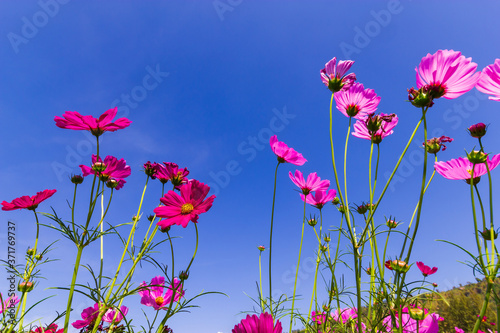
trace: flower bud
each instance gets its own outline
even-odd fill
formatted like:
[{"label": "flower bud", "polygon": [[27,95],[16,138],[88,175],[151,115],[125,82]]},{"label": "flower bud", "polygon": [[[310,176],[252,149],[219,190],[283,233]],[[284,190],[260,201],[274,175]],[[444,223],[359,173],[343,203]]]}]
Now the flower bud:
[{"label": "flower bud", "polygon": [[156,163],[152,163],[149,161],[145,163],[144,162],[143,168],[144,166],[144,171],[147,176],[151,177],[151,179],[155,179],[156,173],[156,169],[155,167]]},{"label": "flower bud", "polygon": [[444,135],[440,137],[439,138],[435,137],[424,142],[423,145],[427,152],[433,154],[437,154],[440,150],[444,151],[447,147],[444,143],[453,141],[453,139]]},{"label": "flower bud", "polygon": [[322,305],[324,306],[322,307],[324,312],[328,312],[326,313],[330,312],[330,310],[329,306],[325,304],[326,305]]},{"label": "flower bud", "polygon": [[132,222],[138,222],[140,218],[141,217],[133,216],[132,218]]},{"label": "flower bud", "polygon": [[435,288],[439,285],[437,283],[432,283],[433,287]]},{"label": "flower bud", "polygon": [[399,223],[394,220],[396,219],[394,219],[390,217],[390,218],[386,220],[386,225],[391,229],[393,229],[397,227]]},{"label": "flower bud", "polygon": [[410,307],[409,310],[409,314],[412,319],[417,320],[423,320],[426,316],[426,314],[424,310],[420,308],[416,307]]},{"label": "flower bud", "polygon": [[34,286],[33,282],[27,281],[23,281],[18,284],[18,291],[23,292],[29,292],[33,290]]},{"label": "flower bud", "polygon": [[188,279],[189,277],[189,272],[183,271],[182,270],[179,274],[179,279],[182,281],[184,281]]},{"label": "flower bud", "polygon": [[96,172],[101,172],[105,170],[106,169],[106,165],[102,162],[95,162],[92,166],[91,168]]},{"label": "flower bud", "polygon": [[317,222],[316,218],[312,218],[308,220],[308,224],[313,227],[317,224]]},{"label": "flower bud", "polygon": [[82,184],[84,179],[81,175],[73,175],[71,178],[71,182],[74,184]]},{"label": "flower bud", "polygon": [[393,270],[392,266],[391,265],[391,260],[387,260],[384,264],[387,269],[392,270]]},{"label": "flower bud", "polygon": [[340,199],[337,197],[336,197],[332,200],[332,204],[337,205],[340,203]]},{"label": "flower bud", "polygon": [[409,267],[406,262],[399,260],[392,260],[390,264],[392,269],[399,273],[405,273],[410,269],[410,265]]},{"label": "flower bud", "polygon": [[322,253],[323,252],[327,251],[327,246],[323,245],[320,245],[320,249]]},{"label": "flower bud", "polygon": [[408,99],[414,106],[419,108],[426,107],[431,107],[434,103],[433,104],[433,99],[426,89],[425,90],[423,87],[418,90],[416,90],[413,88],[408,89]]},{"label": "flower bud", "polygon": [[347,214],[345,213],[349,210],[343,205],[338,205],[337,207],[338,211],[342,213],[343,214]]},{"label": "flower bud", "polygon": [[159,226],[160,231],[163,233],[168,233],[166,232],[170,231],[170,226],[163,228],[162,228]]},{"label": "flower bud", "polygon": [[155,218],[155,215],[150,215],[147,217],[148,221],[152,222]]},{"label": "flower bud", "polygon": [[471,163],[476,164],[481,164],[486,162],[487,160],[487,154],[481,151],[474,150],[467,154],[468,161],[469,160]]},{"label": "flower bud", "polygon": [[[117,187],[119,184],[120,183],[116,180],[114,179],[110,179],[106,181],[106,186],[109,188],[113,189]],[[99,178],[104,181],[106,180],[103,179],[107,178],[102,176]]]},{"label": "flower bud", "polygon": [[367,267],[369,268],[366,268],[365,272],[369,275],[372,275],[373,269],[371,267]]},{"label": "flower bud", "polygon": [[[481,232],[480,233],[484,240],[491,241],[491,234],[490,230],[486,229],[485,229]],[[494,231],[493,232],[493,238],[496,239],[497,239],[498,235],[498,233]]]},{"label": "flower bud", "polygon": [[261,250],[261,252],[265,250],[265,247],[261,245],[257,247],[260,252]]},{"label": "flower bud", "polygon": [[480,123],[472,125],[467,129],[470,135],[475,138],[479,138],[483,137],[486,133],[487,127],[484,123]]},{"label": "flower bud", "polygon": [[35,257],[36,260],[39,261],[43,258],[42,254],[37,254]]},{"label": "flower bud", "polygon": [[368,209],[368,207],[367,206],[363,204],[364,205],[357,206],[356,211],[360,214],[362,215],[366,213]]},{"label": "flower bud", "polygon": [[327,243],[329,243],[331,239],[329,235],[325,235],[324,237],[324,241]]},{"label": "flower bud", "polygon": [[35,249],[33,248],[29,248],[26,252],[27,255],[30,256],[31,256],[35,254]]}]

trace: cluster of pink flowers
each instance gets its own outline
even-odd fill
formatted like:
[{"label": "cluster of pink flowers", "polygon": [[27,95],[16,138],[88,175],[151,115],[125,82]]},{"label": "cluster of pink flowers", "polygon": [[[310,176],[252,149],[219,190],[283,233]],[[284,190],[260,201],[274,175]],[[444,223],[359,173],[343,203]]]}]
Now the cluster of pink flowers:
[{"label": "cluster of pink flowers", "polygon": [[[82,320],[78,320],[72,323],[72,327],[79,329],[91,326],[91,329],[95,324],[95,322],[98,318],[101,304],[95,303],[93,307],[89,307],[83,310],[81,314]],[[125,306],[121,306],[119,310],[114,308],[111,308],[106,311],[102,317],[102,321],[104,322],[117,324],[126,316],[128,312],[128,308]]]}]

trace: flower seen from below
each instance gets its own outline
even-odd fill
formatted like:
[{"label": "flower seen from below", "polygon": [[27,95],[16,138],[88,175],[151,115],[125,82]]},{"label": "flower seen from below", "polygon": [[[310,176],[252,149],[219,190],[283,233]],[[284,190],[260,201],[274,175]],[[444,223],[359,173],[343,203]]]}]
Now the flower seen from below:
[{"label": "flower seen from below", "polygon": [[500,59],[496,59],[494,63],[488,66],[483,69],[482,74],[479,80],[476,85],[476,88],[480,91],[486,94],[491,95],[489,99],[497,101],[500,101]]},{"label": "flower seen from below", "polygon": [[422,262],[416,262],[416,264],[419,269],[422,273],[424,277],[428,277],[426,276],[431,275],[437,272],[438,268],[436,267],[431,268],[428,266],[427,266]]},{"label": "flower seen from below", "polygon": [[98,118],[88,115],[84,116],[75,111],[66,111],[62,117],[56,116],[54,120],[57,126],[61,128],[75,130],[89,130],[94,136],[98,137],[107,131],[111,132],[128,127],[132,122],[126,118],[120,118],[113,122],[112,121],[117,113],[117,107],[106,111]]},{"label": "flower seen from below", "polygon": [[64,328],[62,328],[58,330],[58,325],[54,323],[52,323],[52,324],[45,328],[39,327],[34,330],[30,331],[30,333],[62,333],[64,332]]},{"label": "flower seen from below", "polygon": [[451,141],[452,143],[453,139],[444,135],[440,137],[439,138],[435,137],[431,139],[428,139],[427,142],[423,143],[423,145],[427,152],[433,154],[437,154],[440,150],[445,151],[447,147],[443,144]]},{"label": "flower seen from below", "polygon": [[199,214],[207,212],[211,207],[216,196],[214,195],[206,198],[210,189],[210,187],[196,180],[193,180],[180,187],[180,195],[172,190],[165,194],[160,200],[163,205],[154,209],[155,216],[163,218],[157,224],[162,230],[173,225],[182,225],[185,229],[190,221],[196,223]]},{"label": "flower seen from below", "polygon": [[114,323],[118,323],[127,315],[128,311],[128,307],[122,305],[119,310],[115,309],[115,308],[107,310],[102,318],[103,322]]},{"label": "flower seen from below", "polygon": [[88,326],[92,324],[94,324],[95,320],[98,318],[99,312],[99,303],[95,303],[94,307],[89,307],[83,310],[81,314],[82,320],[78,320],[72,323],[72,326],[77,329],[80,329]]},{"label": "flower seen from below", "polygon": [[[165,278],[161,276],[153,277],[149,285],[145,282],[141,283],[140,287],[142,287],[138,292],[141,297],[141,304],[152,307],[156,310],[166,310],[168,309],[175,291],[173,302],[178,302],[180,298],[184,296],[185,292],[180,279],[174,278],[173,284],[168,287],[165,287],[165,282]],[[165,288],[168,289],[164,292]]]},{"label": "flower seen from below", "polygon": [[[484,164],[475,164],[475,165],[466,158],[462,157],[457,159],[453,159],[449,161],[441,161],[435,162],[434,167],[436,171],[444,177],[448,179],[455,180],[464,180],[470,184],[471,174],[472,176],[472,170],[474,170],[473,179],[475,184],[481,179],[479,178],[488,172]],[[496,154],[491,159],[488,155],[487,161],[490,172],[497,167],[500,163],[500,154]]]},{"label": "flower seen from below", "polygon": [[162,164],[156,163],[154,167],[156,172],[155,175],[158,179],[163,185],[169,181],[178,189],[179,186],[188,182],[187,176],[190,174],[187,168],[180,168],[176,163],[170,162],[165,162]]},{"label": "flower seen from below", "polygon": [[322,209],[324,205],[330,201],[334,200],[333,199],[336,195],[336,191],[335,189],[331,189],[329,190],[318,190],[313,193],[315,194],[310,194],[306,196],[304,194],[300,194],[301,198],[307,202],[307,203],[312,205],[319,209]]},{"label": "flower seen from below", "polygon": [[279,163],[289,163],[300,166],[304,164],[307,160],[299,153],[292,148],[289,148],[284,142],[278,141],[277,136],[275,135],[270,138],[270,145],[272,150],[276,155]]},{"label": "flower seen from below", "polygon": [[245,319],[241,320],[239,324],[235,325],[231,333],[282,333],[282,329],[281,322],[277,319],[275,324],[272,316],[266,312],[259,315],[258,317],[255,313],[253,316],[247,315]]},{"label": "flower seen from below", "polygon": [[40,192],[33,196],[23,196],[15,199],[10,202],[2,201],[2,210],[6,211],[10,211],[18,209],[22,209],[35,210],[41,202],[51,197],[56,191],[55,189],[51,190],[47,189]]},{"label": "flower seen from below", "polygon": [[371,142],[375,144],[379,144],[384,138],[392,134],[394,128],[398,122],[398,117],[394,114],[388,114],[380,113],[380,115],[375,115],[374,113],[370,113],[367,118],[359,120],[353,125],[354,131],[352,134],[353,136],[364,139],[371,140]]},{"label": "flower seen from below", "polygon": [[131,172],[130,166],[126,165],[126,161],[123,159],[118,159],[112,156],[106,156],[103,162],[100,156],[97,161],[97,156],[93,154],[92,157],[92,166],[80,165],[80,169],[81,169],[84,177],[91,175],[97,175],[101,181],[106,182],[115,181],[116,186],[112,187],[118,190],[121,189],[126,182],[124,178],[130,176]]},{"label": "flower seen from below", "polygon": [[354,83],[348,90],[344,91],[345,90],[340,91],[334,95],[337,109],[342,112],[345,116],[354,118],[360,120],[365,118],[370,114],[375,112],[380,101],[380,97],[376,95],[373,89],[365,89],[363,85],[359,83]]},{"label": "flower seen from below", "polygon": [[323,68],[320,72],[322,82],[334,93],[343,90],[348,90],[352,85],[356,79],[355,73],[346,74],[346,73],[354,63],[354,61],[348,60],[339,60],[337,64],[337,58],[335,57],[327,62],[324,69]]},{"label": "flower seen from below", "polygon": [[431,99],[443,97],[447,99],[453,99],[458,97],[474,88],[480,77],[481,73],[476,71],[477,65],[476,63],[471,62],[471,58],[466,58],[460,52],[452,50],[439,50],[433,54],[427,54],[421,61],[416,69],[416,79],[418,88],[426,88],[429,92]]},{"label": "flower seen from below", "polygon": [[309,174],[306,182],[301,171],[296,170],[294,175],[290,170],[289,176],[293,183],[298,186],[301,190],[303,194],[307,195],[311,192],[319,190],[327,190],[330,185],[330,180],[322,180],[318,177],[316,172]]},{"label": "flower seen from below", "polygon": [[479,123],[472,125],[467,129],[470,135],[475,138],[480,138],[486,135],[487,125],[486,125],[483,123]]}]

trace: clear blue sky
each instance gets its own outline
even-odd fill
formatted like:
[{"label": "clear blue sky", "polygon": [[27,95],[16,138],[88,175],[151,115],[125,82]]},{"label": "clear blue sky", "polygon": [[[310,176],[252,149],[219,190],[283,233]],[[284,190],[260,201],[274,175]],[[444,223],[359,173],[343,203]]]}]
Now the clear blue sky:
[{"label": "clear blue sky", "polygon": [[[500,4],[496,1],[471,2],[463,1],[354,1],[342,3],[330,1],[259,1],[241,0],[175,1],[95,1],[41,0],[37,1],[0,1],[0,114],[4,126],[1,132],[0,201],[55,187],[59,192],[39,209],[47,212],[51,204],[61,216],[69,217],[65,200],[72,196],[68,175],[79,172],[78,164],[89,164],[93,141],[86,133],[57,129],[52,118],[69,110],[97,116],[114,106],[133,122],[129,128],[103,137],[101,154],[125,158],[133,171],[124,188],[116,193],[109,223],[127,222],[135,213],[145,177],[139,170],[145,161],[171,161],[190,168],[192,177],[211,185],[217,198],[211,211],[199,218],[200,248],[187,283],[188,296],[204,291],[222,291],[230,297],[210,295],[198,300],[191,314],[179,314],[169,325],[177,332],[228,333],[242,317],[238,312],[252,310],[253,303],[245,294],[256,297],[255,283],[258,279],[258,244],[267,246],[275,157],[267,145],[272,132],[309,160],[300,170],[333,180],[329,150],[328,127],[329,92],[320,80],[319,71],[331,57],[356,60],[353,69],[359,81],[382,97],[378,111],[399,114],[399,123],[393,135],[382,142],[381,177],[390,170],[421,113],[406,102],[406,89],[416,85],[414,69],[422,57],[439,49],[456,49],[477,63],[480,70],[500,56],[498,40]],[[473,231],[467,185],[436,176],[425,200],[422,221],[413,258],[440,269],[432,278],[443,290],[474,279],[471,270],[459,262],[467,259],[463,253],[435,239],[452,240],[474,251]],[[430,135],[455,137],[446,152],[438,154],[440,161],[456,158],[476,144],[466,134],[465,128],[476,122],[491,124],[484,142],[489,152],[497,153],[500,106],[474,90],[455,100],[439,100],[428,115]],[[302,203],[287,175],[295,166],[281,164],[279,172],[274,251],[273,287],[291,295],[301,227]],[[391,214],[407,225],[415,204],[420,181],[423,133],[420,132],[379,211],[378,221]],[[351,202],[359,203],[367,199],[368,141],[352,138],[348,158]],[[69,283],[75,248],[63,238],[50,255],[61,260],[41,268],[46,277],[38,289]],[[19,257],[34,240],[34,219],[29,211],[1,212],[0,257],[4,260],[7,220],[15,221],[18,227],[17,246]],[[175,228],[178,262],[186,265],[194,246],[194,228]],[[36,310],[50,322],[55,310],[64,310],[65,293]],[[298,293],[310,296],[312,285],[312,266],[306,259]],[[146,197],[145,216],[157,205],[162,190],[158,182],[150,186]],[[110,258],[106,273],[114,272],[114,254],[122,249],[116,239],[111,239],[104,247]],[[335,142],[343,142],[348,121],[336,112]],[[303,260],[314,256],[315,242],[311,229],[307,229]],[[326,207],[323,214],[328,225],[337,226],[341,215],[332,207]],[[147,264],[137,275],[137,283],[159,274]],[[58,234],[43,228],[41,244],[48,245]],[[138,295],[126,302],[141,321]],[[84,264],[97,265],[95,246],[84,257]],[[156,257],[168,265],[170,254],[166,248]],[[78,311],[93,304],[79,298],[75,305]],[[347,284],[352,286],[352,272],[343,270]],[[401,241],[395,238],[393,257]],[[410,278],[420,278],[415,267]],[[305,313],[308,302],[299,302]],[[42,295],[58,293],[50,289]],[[82,269],[81,282],[87,277]]]}]

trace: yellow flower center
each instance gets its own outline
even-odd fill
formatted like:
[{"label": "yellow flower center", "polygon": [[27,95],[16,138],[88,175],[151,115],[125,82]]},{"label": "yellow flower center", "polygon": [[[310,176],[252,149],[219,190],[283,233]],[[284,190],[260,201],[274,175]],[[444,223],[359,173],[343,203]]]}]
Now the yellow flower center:
[{"label": "yellow flower center", "polygon": [[161,306],[163,304],[164,300],[164,299],[161,295],[159,298],[158,296],[155,300],[155,303],[159,306]]},{"label": "yellow flower center", "polygon": [[186,203],[181,206],[181,214],[186,215],[186,214],[190,214],[194,209],[193,205],[190,203]]}]

